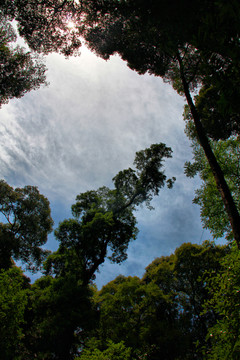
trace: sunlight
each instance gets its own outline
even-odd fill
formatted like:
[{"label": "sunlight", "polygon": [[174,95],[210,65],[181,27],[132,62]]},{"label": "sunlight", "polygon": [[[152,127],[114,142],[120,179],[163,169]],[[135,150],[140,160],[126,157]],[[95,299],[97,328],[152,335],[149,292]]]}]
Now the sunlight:
[{"label": "sunlight", "polygon": [[70,30],[74,30],[76,25],[71,19],[67,24],[68,29]]}]

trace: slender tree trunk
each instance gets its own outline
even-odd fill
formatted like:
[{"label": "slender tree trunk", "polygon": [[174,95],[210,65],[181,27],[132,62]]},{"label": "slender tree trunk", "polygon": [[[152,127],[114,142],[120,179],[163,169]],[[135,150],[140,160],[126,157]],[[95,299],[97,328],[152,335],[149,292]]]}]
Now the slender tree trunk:
[{"label": "slender tree trunk", "polygon": [[200,144],[204,151],[210,166],[216,182],[217,187],[220,193],[225,206],[232,229],[234,238],[235,238],[238,247],[240,250],[240,216],[237,208],[223,173],[221,168],[213,152],[203,127],[201,123],[199,114],[193,102],[190,92],[188,84],[185,77],[184,72],[182,61],[179,54],[178,60],[180,67],[180,74],[182,82],[184,89],[185,96],[191,112]]}]

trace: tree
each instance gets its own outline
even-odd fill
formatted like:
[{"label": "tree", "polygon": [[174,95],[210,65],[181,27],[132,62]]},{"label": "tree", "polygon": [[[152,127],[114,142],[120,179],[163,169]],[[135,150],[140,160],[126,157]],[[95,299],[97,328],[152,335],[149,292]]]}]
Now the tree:
[{"label": "tree", "polygon": [[175,251],[176,259],[174,270],[177,278],[176,289],[179,296],[179,302],[183,310],[183,320],[187,320],[188,328],[186,328],[191,340],[192,356],[195,356],[197,352],[196,348],[196,344],[204,344],[208,328],[215,323],[217,316],[215,312],[210,308],[203,315],[203,310],[204,302],[210,297],[207,288],[207,274],[220,271],[221,269],[221,260],[226,254],[228,250],[225,246],[216,246],[212,243],[206,241],[202,245],[184,244]]},{"label": "tree", "polygon": [[0,180],[0,212],[4,221],[0,223],[0,268],[5,269],[11,268],[12,260],[20,260],[27,263],[27,267],[32,270],[36,270],[41,264],[43,260],[49,252],[40,247],[46,243],[48,233],[51,232],[53,223],[50,213],[49,202],[44,196],[40,194],[37,188],[32,186],[26,186],[23,188],[16,188],[15,190],[4,181]]},{"label": "tree", "polygon": [[[86,285],[92,279],[100,264],[104,262],[106,255],[113,262],[119,263],[126,259],[128,245],[130,241],[135,239],[137,234],[136,221],[133,211],[140,205],[144,203],[151,209],[150,202],[153,196],[159,194],[159,190],[167,183],[167,186],[171,188],[176,178],[168,179],[162,170],[164,158],[171,158],[171,149],[164,144],[152,144],[151,147],[136,153],[134,164],[136,169],[131,168],[119,172],[113,179],[115,187],[113,190],[106,187],[102,187],[95,191],[88,191],[77,196],[76,202],[72,207],[72,211],[74,218],[63,221],[55,232],[56,237],[60,243],[59,250],[59,254],[63,255],[63,263],[66,264],[65,258],[69,253],[78,259],[81,270],[81,275]],[[62,263],[54,260],[48,267],[49,271],[60,274],[64,269],[65,264],[61,269]]]},{"label": "tree", "polygon": [[9,17],[4,17],[0,6],[0,79],[0,106],[13,98],[19,98],[31,90],[39,88],[41,84],[46,84],[45,67],[40,57],[30,52],[19,46],[13,46],[12,44],[16,39],[16,35],[12,25],[9,23]]},{"label": "tree", "polygon": [[207,23],[205,18],[209,13],[209,3],[204,1],[176,1],[172,2],[160,1],[142,2],[142,1],[124,1],[98,2],[93,11],[91,26],[87,26],[84,36],[91,50],[106,59],[114,53],[118,53],[127,62],[129,67],[141,74],[148,72],[157,76],[161,76],[165,81],[169,81],[178,92],[186,97],[199,141],[203,149],[210,166],[229,218],[235,239],[240,248],[240,218],[239,213],[221,169],[211,148],[210,144],[203,127],[200,114],[193,100],[191,92],[203,84],[211,84],[211,78],[220,93],[225,84],[223,80],[228,70],[239,77],[239,73],[236,59],[239,52],[239,26],[236,20],[234,30],[229,30],[227,26],[223,26],[225,33],[221,30],[218,34],[214,32],[219,49],[211,50],[205,40],[208,35],[208,30],[214,25],[218,28],[218,22],[230,24],[234,6],[240,13],[239,6],[235,0],[225,6],[225,1],[215,1],[211,3],[211,10],[214,15]]},{"label": "tree", "polygon": [[[202,151],[194,137],[190,133],[190,138],[192,139],[192,143],[194,158],[194,162],[187,162],[185,165],[185,171],[187,175],[191,177],[196,175],[198,173],[202,181],[201,187],[195,191],[196,196],[193,201],[201,207],[201,216],[204,227],[210,230],[214,238],[220,238],[224,236],[230,241],[233,237],[231,226],[219,193],[216,187],[212,173]],[[239,166],[240,157],[239,150],[239,138],[230,137],[230,139],[212,142],[212,147],[213,147],[217,158],[221,166],[230,189],[239,210],[239,200],[240,196],[239,191],[239,179],[240,181]]]}]

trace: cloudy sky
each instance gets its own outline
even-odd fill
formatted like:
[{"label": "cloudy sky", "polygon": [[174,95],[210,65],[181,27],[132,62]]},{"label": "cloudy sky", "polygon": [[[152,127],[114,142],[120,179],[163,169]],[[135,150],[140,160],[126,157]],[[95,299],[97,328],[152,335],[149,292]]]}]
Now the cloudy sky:
[{"label": "cloudy sky", "polygon": [[[176,176],[177,180],[173,189],[163,189],[153,203],[155,210],[151,211],[145,208],[139,210],[136,214],[140,231],[137,240],[131,243],[128,252],[128,260],[121,265],[114,265],[107,262],[102,266],[96,280],[99,288],[119,274],[142,276],[146,266],[157,257],[171,253],[184,242],[201,243],[202,240],[210,239],[210,234],[202,229],[198,207],[192,204],[195,190],[199,184],[199,179],[187,179],[183,172],[184,162],[192,157],[189,142],[184,133],[184,122],[182,118],[184,100],[175,93],[169,84],[164,84],[161,79],[147,75],[141,76],[130,70],[122,60],[116,56],[106,62],[83,48],[80,57],[67,59],[54,53],[46,58],[48,87],[44,87],[37,91],[33,91],[21,99],[11,101],[0,110],[0,164],[1,178],[5,179],[11,186],[35,185],[50,201],[56,228],[60,220],[70,217],[70,208],[77,194],[105,185],[111,187],[111,179],[121,170],[131,166],[136,152],[149,146],[153,143],[162,142],[173,149],[173,158],[166,161],[166,176]],[[51,250],[56,250],[57,243],[51,235],[47,247]]]}]

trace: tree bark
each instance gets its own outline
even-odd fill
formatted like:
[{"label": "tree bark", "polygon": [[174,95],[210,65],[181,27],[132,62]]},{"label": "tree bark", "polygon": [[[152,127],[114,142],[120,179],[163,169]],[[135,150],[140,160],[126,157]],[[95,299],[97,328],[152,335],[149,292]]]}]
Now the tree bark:
[{"label": "tree bark", "polygon": [[182,61],[179,54],[178,59],[180,70],[180,74],[185,96],[191,112],[200,144],[204,150],[205,154],[214,176],[217,187],[220,193],[232,227],[233,235],[239,249],[240,249],[240,216],[237,208],[223,173],[221,168],[213,152],[201,122],[199,114],[193,102],[192,97],[190,93],[189,86],[187,82],[185,76]]}]

